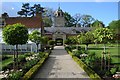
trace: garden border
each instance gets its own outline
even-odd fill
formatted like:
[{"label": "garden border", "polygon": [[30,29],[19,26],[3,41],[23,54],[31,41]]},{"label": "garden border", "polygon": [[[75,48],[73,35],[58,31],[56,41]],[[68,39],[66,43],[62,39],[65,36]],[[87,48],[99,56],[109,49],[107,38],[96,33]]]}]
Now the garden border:
[{"label": "garden border", "polygon": [[41,59],[40,60],[37,64],[32,67],[22,78],[22,80],[30,80],[34,75],[37,71],[42,65],[48,57],[49,55],[49,53],[45,53],[45,56]]},{"label": "garden border", "polygon": [[76,56],[72,55],[72,52],[68,51],[67,50],[68,54],[70,54],[75,62],[85,71],[92,80],[102,80],[100,76],[91,69],[78,58]]}]

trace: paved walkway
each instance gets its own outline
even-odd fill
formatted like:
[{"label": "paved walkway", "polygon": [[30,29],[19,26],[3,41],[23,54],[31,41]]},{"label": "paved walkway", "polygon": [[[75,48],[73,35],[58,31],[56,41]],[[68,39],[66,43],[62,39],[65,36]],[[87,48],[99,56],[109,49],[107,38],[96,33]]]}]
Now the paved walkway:
[{"label": "paved walkway", "polygon": [[79,67],[79,65],[75,62],[74,61],[71,57],[65,50],[63,46],[55,46],[54,50],[53,50],[48,59],[43,66],[42,66],[34,77],[35,78],[86,78],[88,79],[81,79],[84,80],[89,80],[88,78],[89,78],[87,74],[85,73],[83,69]]}]

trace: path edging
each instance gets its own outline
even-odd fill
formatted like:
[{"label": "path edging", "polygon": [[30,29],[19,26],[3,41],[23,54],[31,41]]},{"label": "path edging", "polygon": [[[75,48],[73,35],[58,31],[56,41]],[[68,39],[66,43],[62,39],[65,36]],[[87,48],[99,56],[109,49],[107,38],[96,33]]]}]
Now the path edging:
[{"label": "path edging", "polygon": [[33,76],[42,65],[48,57],[49,55],[49,53],[45,53],[45,56],[41,59],[40,60],[37,64],[32,67],[23,77],[22,80],[28,80],[33,77]]},{"label": "path edging", "polygon": [[75,62],[85,71],[92,80],[102,80],[100,76],[91,69],[78,58],[76,56],[72,55],[72,52],[68,51],[67,50],[68,54],[70,54]]}]

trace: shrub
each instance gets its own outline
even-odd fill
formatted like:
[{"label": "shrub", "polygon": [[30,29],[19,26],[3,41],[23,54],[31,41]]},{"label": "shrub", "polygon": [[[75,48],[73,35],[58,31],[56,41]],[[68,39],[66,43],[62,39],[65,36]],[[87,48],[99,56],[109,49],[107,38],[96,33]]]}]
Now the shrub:
[{"label": "shrub", "polygon": [[32,77],[41,66],[45,60],[48,56],[50,54],[46,53],[44,57],[35,65],[23,76],[23,80],[27,80],[31,78],[32,78]]},{"label": "shrub", "polygon": [[69,51],[67,52],[70,54],[74,60],[75,61],[77,62],[80,67],[84,69],[86,73],[90,76],[91,79],[96,80],[101,80],[100,76],[98,75],[91,69],[86,65],[78,58],[75,56],[71,55],[71,54],[73,54]]},{"label": "shrub", "polygon": [[25,62],[26,60],[25,61],[25,56],[20,56],[18,60],[18,62]]},{"label": "shrub", "polygon": [[23,73],[24,72],[16,71],[18,72],[13,72],[10,74],[9,75],[8,79],[11,80],[18,80],[22,77]]},{"label": "shrub", "polygon": [[53,40],[49,40],[48,43],[50,45],[54,45],[55,43],[55,41]]},{"label": "shrub", "polygon": [[9,58],[11,58],[6,55],[2,55],[2,60],[4,60]]},{"label": "shrub", "polygon": [[35,53],[26,53],[24,54],[26,58],[27,57],[34,55],[33,54]]},{"label": "shrub", "polygon": [[79,58],[80,58],[80,54],[82,54],[82,51],[80,50],[75,50],[77,51],[72,51],[73,55]]},{"label": "shrub", "polygon": [[116,66],[115,68],[111,68],[110,71],[113,76],[116,72],[117,70]]},{"label": "shrub", "polygon": [[41,59],[45,54],[44,52],[40,52],[39,55]]}]

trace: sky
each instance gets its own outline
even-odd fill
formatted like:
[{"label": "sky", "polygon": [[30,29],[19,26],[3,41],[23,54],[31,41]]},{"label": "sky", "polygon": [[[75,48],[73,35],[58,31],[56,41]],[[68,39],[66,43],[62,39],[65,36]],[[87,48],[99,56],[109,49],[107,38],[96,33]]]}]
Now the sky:
[{"label": "sky", "polygon": [[[83,0],[82,0],[79,2],[80,1],[76,1],[72,2],[74,1],[64,2],[65,1],[61,2],[63,1],[59,2],[37,2],[39,1],[33,2],[32,0],[29,2],[31,6],[35,4],[41,4],[42,7],[46,7],[53,8],[53,10],[57,10],[59,6],[59,3],[61,8],[64,12],[67,12],[71,14],[73,17],[76,13],[80,13],[81,15],[85,14],[90,15],[94,18],[101,21],[107,26],[108,26],[110,22],[114,20],[118,20],[118,10],[119,12],[118,7],[119,7],[118,4],[118,0],[91,0],[91,2],[87,2],[87,0],[83,2]],[[23,3],[27,3],[25,2],[9,2],[6,0],[4,0],[2,3],[2,10],[0,14],[4,12],[6,12],[10,15],[8,16],[14,17],[18,16],[17,13],[21,8],[22,4]],[[107,2],[108,1],[110,2]]]}]

